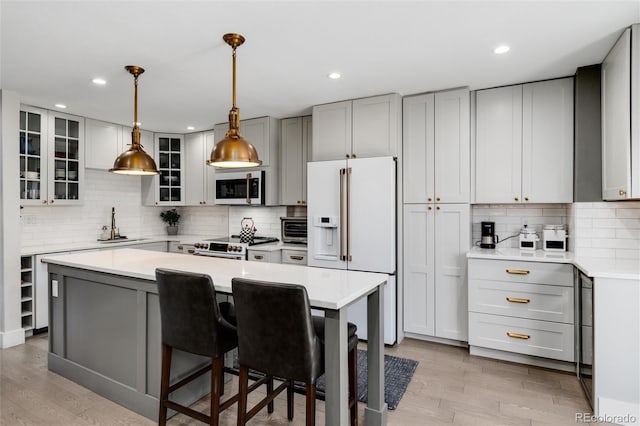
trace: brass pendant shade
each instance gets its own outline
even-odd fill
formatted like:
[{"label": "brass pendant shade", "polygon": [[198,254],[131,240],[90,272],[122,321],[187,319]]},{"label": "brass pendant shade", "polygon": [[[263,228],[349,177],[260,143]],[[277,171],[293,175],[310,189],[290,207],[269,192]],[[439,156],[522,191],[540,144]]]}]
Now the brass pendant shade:
[{"label": "brass pendant shade", "polygon": [[217,143],[212,152],[207,164],[211,166],[223,168],[254,167],[260,166],[262,162],[258,157],[255,147],[249,142],[239,133],[240,119],[240,111],[236,104],[236,48],[244,43],[245,39],[242,35],[230,33],[223,36],[223,40],[233,48],[232,59],[232,107],[229,113],[229,128],[223,140]]},{"label": "brass pendant shade", "polygon": [[140,131],[138,123],[137,110],[138,86],[138,76],[144,72],[144,69],[138,66],[126,66],[125,69],[134,76],[134,127],[132,131],[132,142],[129,149],[118,156],[115,161],[113,168],[109,169],[109,172],[130,175],[155,175],[159,173],[155,162],[152,157],[147,154],[140,143]]}]

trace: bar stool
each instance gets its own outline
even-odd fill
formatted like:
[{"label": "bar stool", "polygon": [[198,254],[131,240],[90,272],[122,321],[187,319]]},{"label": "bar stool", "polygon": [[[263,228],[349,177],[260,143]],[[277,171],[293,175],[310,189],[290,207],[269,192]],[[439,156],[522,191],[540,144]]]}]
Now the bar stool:
[{"label": "bar stool", "polygon": [[[274,398],[287,388],[287,418],[293,420],[293,381],[305,382],[306,394],[306,424],[310,426],[315,424],[316,380],[324,373],[323,342],[318,335],[317,328],[324,337],[324,318],[314,319],[311,314],[309,300],[306,290],[303,286],[233,278],[232,285],[238,330],[239,384],[238,417],[237,424],[244,425],[266,405],[271,404]],[[256,370],[263,373],[272,380],[274,376],[286,381],[276,389],[268,392],[266,397],[247,412],[248,369]],[[351,419],[357,418],[356,392],[352,392],[353,388],[350,383],[350,401],[353,394],[354,402],[352,406]],[[351,324],[350,348],[357,346],[357,337],[355,333],[355,325]],[[350,359],[349,370],[357,363],[356,349],[348,351],[354,355],[355,362]]]},{"label": "bar stool", "polygon": [[[224,354],[238,346],[236,329],[222,313],[229,316],[233,315],[233,306],[225,301],[219,305],[216,300],[216,292],[211,278],[207,275],[164,269],[156,269],[156,279],[158,287],[162,333],[162,366],[158,424],[166,425],[168,408],[211,425],[218,425],[220,412],[234,404],[238,398],[237,394],[220,405],[220,397],[224,390],[223,360]],[[187,384],[211,370],[211,412],[210,416],[169,400],[170,393]],[[175,349],[212,358],[212,363],[172,385],[169,385],[172,353]]]}]

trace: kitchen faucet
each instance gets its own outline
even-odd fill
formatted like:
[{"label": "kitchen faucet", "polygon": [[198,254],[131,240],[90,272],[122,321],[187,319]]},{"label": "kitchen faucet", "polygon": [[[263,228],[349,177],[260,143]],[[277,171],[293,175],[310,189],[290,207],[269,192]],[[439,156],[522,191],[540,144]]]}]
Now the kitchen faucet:
[{"label": "kitchen faucet", "polygon": [[116,231],[115,212],[115,207],[112,207],[111,220],[111,226],[110,235],[110,239],[115,239],[116,235]]}]

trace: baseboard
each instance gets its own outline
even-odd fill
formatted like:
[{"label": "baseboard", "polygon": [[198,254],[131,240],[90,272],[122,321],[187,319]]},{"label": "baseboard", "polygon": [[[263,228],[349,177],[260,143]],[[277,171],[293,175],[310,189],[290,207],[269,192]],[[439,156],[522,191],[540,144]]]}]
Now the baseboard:
[{"label": "baseboard", "polygon": [[449,339],[432,336],[430,336],[405,332],[403,337],[409,338],[431,342],[449,345],[451,346],[466,347],[468,346],[467,342],[463,341]]},{"label": "baseboard", "polygon": [[478,356],[512,362],[530,365],[569,372],[576,374],[576,365],[573,363],[545,358],[497,350],[474,346],[469,346],[469,351],[470,355]]},{"label": "baseboard", "polygon": [[25,333],[24,329],[20,328],[12,331],[0,332],[0,348],[4,349],[7,348],[23,344],[25,343]]},{"label": "baseboard", "polygon": [[598,412],[595,419],[591,421],[604,422],[608,422],[623,425],[636,425],[640,424],[640,404],[631,402],[616,400],[608,398],[598,397]]}]

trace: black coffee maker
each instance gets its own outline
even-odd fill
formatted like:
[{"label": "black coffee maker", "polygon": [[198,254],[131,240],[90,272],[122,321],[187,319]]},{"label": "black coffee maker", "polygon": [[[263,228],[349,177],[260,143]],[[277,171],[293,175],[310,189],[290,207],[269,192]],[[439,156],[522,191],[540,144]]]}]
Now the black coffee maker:
[{"label": "black coffee maker", "polygon": [[481,224],[481,238],[480,247],[486,249],[495,249],[496,245],[498,241],[498,237],[495,234],[495,222],[488,222],[483,221]]}]

